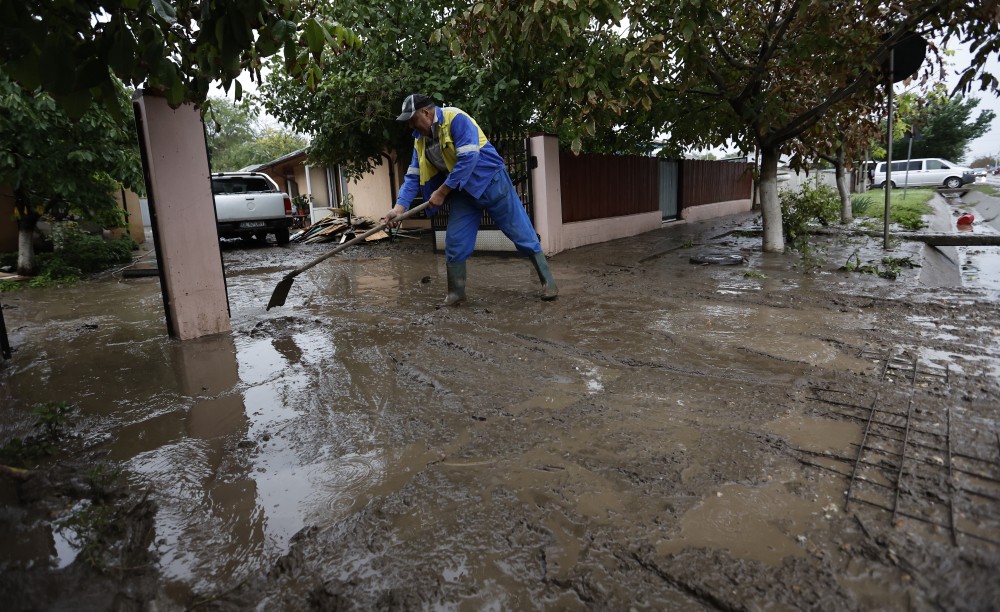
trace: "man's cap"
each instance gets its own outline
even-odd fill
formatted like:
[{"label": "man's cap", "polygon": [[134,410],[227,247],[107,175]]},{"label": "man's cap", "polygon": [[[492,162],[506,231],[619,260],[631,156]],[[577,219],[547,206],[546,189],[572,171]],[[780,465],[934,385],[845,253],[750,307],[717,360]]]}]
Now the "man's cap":
[{"label": "man's cap", "polygon": [[402,113],[397,117],[397,121],[408,121],[417,110],[435,105],[434,99],[421,94],[411,94],[404,99],[402,106]]}]

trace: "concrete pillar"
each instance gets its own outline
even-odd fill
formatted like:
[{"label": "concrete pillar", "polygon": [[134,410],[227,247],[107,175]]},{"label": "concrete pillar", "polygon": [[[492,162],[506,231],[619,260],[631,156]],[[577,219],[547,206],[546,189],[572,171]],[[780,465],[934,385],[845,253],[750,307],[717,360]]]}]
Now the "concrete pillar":
[{"label": "concrete pillar", "polygon": [[560,180],[559,149],[558,136],[544,134],[530,137],[530,152],[537,160],[537,166],[532,171],[534,218],[535,231],[539,234],[543,252],[550,256],[563,250],[562,230],[563,224]]},{"label": "concrete pillar", "polygon": [[164,98],[138,90],[133,99],[154,238],[169,335],[182,341],[231,330],[226,286],[218,238],[203,124],[200,113],[194,105],[186,104],[172,110]]}]

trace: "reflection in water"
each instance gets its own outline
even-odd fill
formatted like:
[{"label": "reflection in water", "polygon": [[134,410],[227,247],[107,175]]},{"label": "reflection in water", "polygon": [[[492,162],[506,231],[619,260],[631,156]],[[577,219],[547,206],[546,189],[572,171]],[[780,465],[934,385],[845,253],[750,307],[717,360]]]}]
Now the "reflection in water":
[{"label": "reflection in water", "polygon": [[265,539],[265,518],[258,508],[255,482],[250,465],[243,453],[235,452],[249,425],[242,397],[236,392],[239,381],[235,347],[231,336],[224,334],[191,341],[171,343],[169,354],[179,393],[189,399],[187,407],[124,429],[113,445],[114,454],[131,456],[131,468],[156,484],[156,490],[163,492],[156,520],[158,550],[165,574],[199,584],[224,583],[246,571],[246,561],[260,556]]}]

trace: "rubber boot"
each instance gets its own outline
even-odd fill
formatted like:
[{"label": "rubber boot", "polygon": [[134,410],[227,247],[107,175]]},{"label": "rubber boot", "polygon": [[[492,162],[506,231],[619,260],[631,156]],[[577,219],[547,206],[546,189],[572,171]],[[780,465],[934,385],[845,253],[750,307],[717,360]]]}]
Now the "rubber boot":
[{"label": "rubber boot", "polygon": [[447,273],[447,277],[448,293],[442,305],[445,306],[450,306],[458,304],[465,300],[466,280],[466,262],[446,263]]},{"label": "rubber boot", "polygon": [[542,290],[541,299],[547,301],[556,299],[558,295],[558,289],[555,282],[543,253],[539,252],[528,255],[537,272],[542,285]]}]

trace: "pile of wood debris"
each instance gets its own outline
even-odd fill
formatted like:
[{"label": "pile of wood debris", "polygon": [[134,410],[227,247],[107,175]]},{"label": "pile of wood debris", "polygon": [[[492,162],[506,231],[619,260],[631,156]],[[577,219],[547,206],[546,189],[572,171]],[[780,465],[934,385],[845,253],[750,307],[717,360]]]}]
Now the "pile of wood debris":
[{"label": "pile of wood debris", "polygon": [[[376,224],[372,220],[362,217],[349,218],[332,216],[324,218],[294,234],[289,238],[293,242],[312,243],[329,242],[345,242],[372,228]],[[365,242],[380,240],[388,238],[388,234],[382,231],[368,237]]]},{"label": "pile of wood debris", "polygon": [[[336,216],[332,216],[321,219],[312,225],[292,234],[289,241],[305,243],[336,242],[341,244],[358,236],[375,227],[376,222],[368,218],[362,217],[356,217],[352,218]],[[397,237],[415,238],[424,231],[422,229],[410,230],[394,229],[391,236],[385,231],[378,231],[365,238],[365,242],[372,242]]]}]

